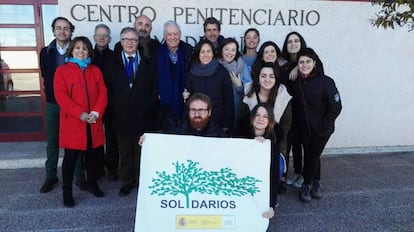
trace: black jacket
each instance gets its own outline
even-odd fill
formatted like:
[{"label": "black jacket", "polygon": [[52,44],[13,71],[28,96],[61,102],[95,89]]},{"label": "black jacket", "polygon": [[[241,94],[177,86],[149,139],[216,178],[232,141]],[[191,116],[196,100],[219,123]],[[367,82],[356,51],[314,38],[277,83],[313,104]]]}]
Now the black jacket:
[{"label": "black jacket", "polygon": [[183,122],[177,130],[176,133],[182,135],[190,135],[208,137],[227,137],[227,134],[213,121],[209,121],[209,122],[203,130],[199,131],[198,131],[191,127],[191,126],[187,119],[185,122]]},{"label": "black jacket", "polygon": [[145,132],[150,132],[155,130],[155,120],[158,115],[154,115],[158,110],[158,104],[155,68],[154,63],[149,61],[148,57],[142,57],[135,75],[135,79],[132,88],[130,87],[121,54],[113,59],[106,62],[107,68],[109,102],[110,106],[113,110],[112,118],[113,122],[113,128],[116,133],[128,136],[139,136]]},{"label": "black jacket", "polygon": [[293,84],[293,99],[296,103],[292,105],[295,107],[294,111],[297,112],[298,120],[298,125],[306,135],[319,135],[324,136],[332,134],[334,131],[334,123],[341,111],[342,107],[340,96],[333,79],[322,74],[319,74],[303,79],[299,77]]},{"label": "black jacket", "polygon": [[223,128],[231,129],[233,126],[234,115],[234,111],[233,92],[232,85],[228,71],[219,63],[214,74],[210,76],[200,76],[194,75],[191,71],[189,72],[186,87],[191,94],[200,92],[205,94],[211,98],[212,104],[212,118],[217,124]]}]

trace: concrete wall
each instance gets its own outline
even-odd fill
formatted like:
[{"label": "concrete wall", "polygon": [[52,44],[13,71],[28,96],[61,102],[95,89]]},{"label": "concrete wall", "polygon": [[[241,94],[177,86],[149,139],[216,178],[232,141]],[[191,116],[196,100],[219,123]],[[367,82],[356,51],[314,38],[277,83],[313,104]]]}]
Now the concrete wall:
[{"label": "concrete wall", "polygon": [[153,19],[153,35],[161,40],[164,22],[171,19],[176,21],[181,25],[184,39],[191,43],[203,35],[202,25],[204,16],[214,16],[222,21],[222,34],[226,37],[236,37],[240,42],[245,30],[250,27],[256,27],[261,33],[261,42],[272,40],[282,47],[285,35],[291,31],[298,31],[304,36],[308,45],[316,50],[324,63],[326,73],[335,80],[342,97],[343,110],[336,123],[336,130],[327,147],[337,151],[376,151],[414,149],[414,105],[411,101],[414,97],[414,67],[413,63],[414,45],[414,32],[408,32],[406,27],[393,30],[384,30],[371,26],[370,21],[378,10],[368,2],[342,1],[303,1],[295,0],[233,1],[214,0],[204,1],[185,0],[177,1],[99,1],[83,0],[78,3],[71,1],[59,1],[61,14],[71,20],[77,27],[74,35],[92,35],[94,26],[99,23],[107,23],[112,29],[113,43],[119,40],[119,32],[122,27],[133,25],[133,15],[143,13]]}]

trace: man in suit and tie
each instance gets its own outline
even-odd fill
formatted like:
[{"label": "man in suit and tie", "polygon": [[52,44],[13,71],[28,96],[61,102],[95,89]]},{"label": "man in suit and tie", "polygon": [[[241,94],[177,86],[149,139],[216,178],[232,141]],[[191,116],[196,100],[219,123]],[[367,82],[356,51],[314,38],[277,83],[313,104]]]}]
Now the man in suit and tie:
[{"label": "man in suit and tie", "polygon": [[137,50],[139,43],[139,38],[138,33],[135,28],[130,27],[126,27],[121,30],[120,34],[122,50],[119,54],[115,54],[114,59],[107,61],[108,71],[108,84],[109,102],[113,110],[113,128],[116,134],[119,148],[119,163],[118,170],[122,184],[118,194],[121,196],[127,196],[138,184],[139,178],[140,156],[141,151],[137,142],[139,137],[145,132],[150,132],[155,130],[155,120],[157,117],[153,112],[157,112],[158,105],[155,64]]}]

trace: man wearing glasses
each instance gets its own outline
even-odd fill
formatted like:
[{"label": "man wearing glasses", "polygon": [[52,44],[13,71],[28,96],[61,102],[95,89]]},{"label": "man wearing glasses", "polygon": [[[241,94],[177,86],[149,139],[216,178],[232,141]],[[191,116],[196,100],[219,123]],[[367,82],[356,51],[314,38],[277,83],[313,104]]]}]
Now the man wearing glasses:
[{"label": "man wearing glasses", "polygon": [[210,137],[227,137],[226,133],[222,130],[220,126],[210,119],[211,117],[211,112],[212,104],[210,98],[206,95],[202,93],[195,93],[187,100],[188,116],[188,120],[182,123],[182,125],[177,129],[177,134],[186,135],[192,135]]},{"label": "man wearing glasses", "polygon": [[112,120],[112,125],[116,135],[119,149],[119,162],[118,171],[122,184],[118,194],[121,196],[127,196],[133,189],[137,187],[139,178],[140,156],[141,150],[137,143],[139,137],[145,132],[153,132],[155,129],[155,122],[158,103],[156,84],[155,66],[153,62],[149,62],[148,57],[142,56],[137,49],[140,41],[136,29],[131,27],[127,27],[122,29],[120,34],[122,50],[119,54],[115,54],[115,58],[106,64],[108,67],[108,80],[109,106],[113,109]]},{"label": "man wearing glasses", "polygon": [[[212,103],[210,98],[206,94],[202,93],[195,93],[188,99],[186,104],[188,112],[186,119],[175,131],[172,131],[172,133],[180,135],[190,135],[208,137],[228,137],[226,133],[222,129],[222,128],[211,119],[211,115]],[[139,138],[138,145],[142,146],[145,140],[145,135],[143,135]]]},{"label": "man wearing glasses", "polygon": [[[134,27],[138,33],[139,38],[140,42],[137,46],[137,48],[143,56],[147,57],[151,59],[156,59],[156,55],[160,45],[160,44],[161,43],[154,39],[152,39],[150,35],[152,30],[152,22],[150,18],[145,15],[141,15],[135,18]],[[122,50],[122,43],[121,41],[116,44],[114,49],[116,55],[117,54]]]}]

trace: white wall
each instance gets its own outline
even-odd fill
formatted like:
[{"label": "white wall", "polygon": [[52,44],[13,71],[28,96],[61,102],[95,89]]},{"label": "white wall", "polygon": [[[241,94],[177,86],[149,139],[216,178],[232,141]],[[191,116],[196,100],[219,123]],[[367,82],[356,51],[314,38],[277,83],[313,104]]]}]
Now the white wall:
[{"label": "white wall", "polygon": [[[367,149],[381,147],[404,147],[414,148],[414,105],[411,101],[414,97],[414,56],[414,32],[408,32],[406,27],[393,30],[384,30],[371,26],[369,19],[373,18],[378,9],[367,2],[276,0],[249,1],[221,0],[197,1],[192,0],[166,1],[143,0],[139,1],[98,1],[84,0],[77,2],[59,0],[61,15],[66,17],[76,25],[75,36],[80,35],[92,36],[94,26],[99,23],[108,24],[112,30],[113,42],[118,41],[120,28],[133,25],[133,15],[128,13],[128,9],[142,11],[154,19],[152,35],[162,39],[163,22],[175,18],[182,28],[183,36],[191,36],[197,38],[203,34],[202,26],[203,20],[195,17],[196,10],[213,10],[213,16],[220,18],[217,8],[223,8],[222,36],[241,38],[248,27],[256,27],[261,33],[261,41],[272,40],[282,47],[285,35],[291,31],[298,31],[304,36],[308,45],[316,50],[324,63],[326,73],[335,80],[342,97],[343,110],[336,123],[336,130],[328,144],[329,148],[339,148],[343,150],[356,148]],[[257,12],[256,22],[261,23],[271,18],[272,25],[261,25],[244,21],[243,26],[239,17],[241,10]],[[300,17],[296,18],[299,25],[288,23],[289,13],[294,11],[308,13],[311,25],[305,23],[300,26]],[[111,22],[105,17],[99,18],[99,6],[107,12],[111,9]],[[185,7],[190,14],[184,15],[174,15],[174,8],[177,11]],[[90,19],[76,20],[86,16],[86,5],[90,5]],[[229,16],[230,9],[233,9],[233,17]],[[272,24],[276,18],[276,25]],[[72,7],[77,4],[81,6]]]}]

